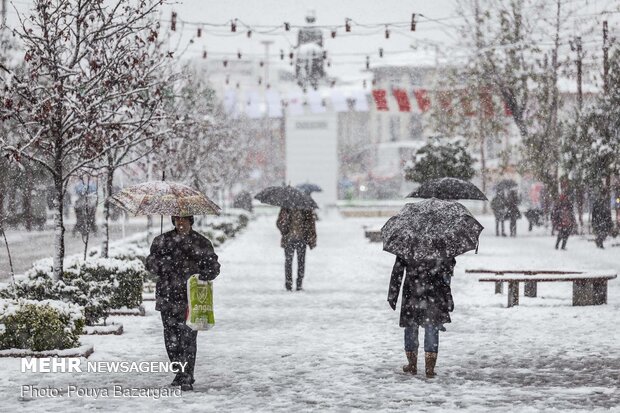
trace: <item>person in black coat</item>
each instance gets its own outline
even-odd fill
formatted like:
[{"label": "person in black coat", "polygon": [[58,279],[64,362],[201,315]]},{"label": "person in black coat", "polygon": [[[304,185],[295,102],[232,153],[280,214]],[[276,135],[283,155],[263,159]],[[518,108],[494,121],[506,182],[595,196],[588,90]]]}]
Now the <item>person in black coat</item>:
[{"label": "person in black coat", "polygon": [[208,239],[192,230],[193,217],[181,217],[173,216],[172,219],[175,229],[154,238],[146,264],[147,269],[157,277],[156,288],[156,310],[160,311],[164,330],[164,339],[167,352],[171,362],[187,363],[185,371],[179,371],[172,383],[173,386],[181,386],[182,390],[192,390],[194,381],[194,370],[196,355],[196,345],[197,333],[185,324],[185,317],[188,304],[187,297],[187,281],[193,274],[199,274],[199,279],[209,281],[215,279],[220,271],[220,265],[211,243]]},{"label": "person in black coat", "polygon": [[510,227],[510,237],[516,237],[517,220],[521,218],[521,213],[519,210],[518,206],[521,202],[517,193],[515,190],[510,190],[506,198],[506,218],[508,218],[510,222],[509,229]]},{"label": "person in black coat", "polygon": [[592,228],[595,235],[595,242],[597,247],[603,249],[604,247],[603,243],[606,238],[612,231],[613,227],[613,223],[611,211],[611,205],[609,196],[604,192],[597,196],[593,203],[592,210]]},{"label": "person in black coat", "polygon": [[501,226],[501,236],[506,236],[504,222],[507,216],[506,198],[503,193],[503,191],[499,191],[492,199],[490,204],[494,214],[495,220],[496,236],[500,236],[500,224]]},{"label": "person in black coat", "polygon": [[449,313],[453,311],[454,305],[450,285],[456,260],[452,258],[425,260],[409,262],[398,256],[392,270],[388,296],[388,302],[395,311],[401,284],[403,289],[401,304],[400,321],[399,325],[404,328],[405,350],[408,364],[403,367],[403,371],[417,374],[418,327],[424,327],[425,331],[424,343],[425,357],[425,370],[427,377],[433,377],[439,346],[439,331],[445,331],[443,324],[451,322]]}]

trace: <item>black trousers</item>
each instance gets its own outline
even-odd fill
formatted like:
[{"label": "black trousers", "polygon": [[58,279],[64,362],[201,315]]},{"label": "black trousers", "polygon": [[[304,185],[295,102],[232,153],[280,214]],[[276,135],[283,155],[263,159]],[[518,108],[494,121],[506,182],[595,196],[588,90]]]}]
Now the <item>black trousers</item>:
[{"label": "black trousers", "polygon": [[170,361],[173,362],[187,363],[184,373],[178,373],[177,375],[183,383],[194,383],[194,371],[197,347],[197,331],[193,330],[185,324],[185,312],[177,310],[163,309],[161,314],[164,331],[164,339],[167,352]]},{"label": "black trousers", "polygon": [[570,235],[571,231],[571,229],[567,229],[563,228],[562,229],[558,229],[558,233],[555,248],[558,249],[561,241],[562,243],[562,249],[565,249],[567,241]]},{"label": "black trousers", "polygon": [[294,253],[297,252],[298,265],[297,268],[297,277],[296,284],[297,288],[301,288],[302,286],[305,269],[305,262],[306,244],[302,241],[293,241],[285,246],[284,250],[285,254],[285,285],[286,289],[292,289],[292,266]]},{"label": "black trousers", "polygon": [[517,220],[515,219],[510,219],[510,236],[514,237],[516,236]]},{"label": "black trousers", "polygon": [[501,226],[501,235],[505,235],[505,231],[504,220],[500,220],[496,218],[495,222],[496,226],[496,236],[500,236],[500,224]]}]

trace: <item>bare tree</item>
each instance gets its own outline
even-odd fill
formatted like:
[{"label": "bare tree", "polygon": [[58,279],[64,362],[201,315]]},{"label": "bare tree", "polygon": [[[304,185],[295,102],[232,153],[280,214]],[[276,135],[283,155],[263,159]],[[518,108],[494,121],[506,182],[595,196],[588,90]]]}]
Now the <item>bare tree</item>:
[{"label": "bare tree", "polygon": [[[90,167],[113,149],[125,146],[137,136],[123,133],[131,123],[135,131],[148,125],[149,116],[143,117],[135,112],[147,113],[160,102],[161,88],[140,77],[142,73],[135,69],[158,63],[148,52],[150,43],[155,41],[152,16],[162,2],[150,0],[136,2],[129,0],[117,0],[110,2],[99,0],[35,0],[32,14],[27,17],[18,14],[19,26],[13,30],[25,51],[23,70],[14,70],[4,65],[0,66],[2,87],[2,116],[17,121],[17,142],[3,146],[3,150],[14,160],[28,159],[39,163],[48,171],[54,182],[55,235],[54,246],[54,278],[62,279],[64,252],[63,198],[69,178],[82,169]],[[127,110],[122,112],[119,102],[123,102]]]}]

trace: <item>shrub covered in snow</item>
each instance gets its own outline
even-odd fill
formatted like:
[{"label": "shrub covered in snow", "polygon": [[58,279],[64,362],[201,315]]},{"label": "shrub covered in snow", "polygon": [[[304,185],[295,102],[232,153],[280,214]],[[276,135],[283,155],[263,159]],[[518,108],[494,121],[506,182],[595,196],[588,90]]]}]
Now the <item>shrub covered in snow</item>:
[{"label": "shrub covered in snow", "polygon": [[86,325],[94,325],[101,319],[106,317],[110,308],[112,295],[114,290],[114,281],[102,281],[94,278],[91,273],[87,272],[83,274],[75,267],[75,261],[65,268],[62,281],[55,281],[53,278],[52,259],[45,259],[35,263],[32,269],[28,271],[13,284],[0,291],[0,298],[23,298],[31,300],[58,300],[68,303],[73,303],[83,308]]},{"label": "shrub covered in snow", "polygon": [[54,281],[52,273],[52,259],[47,259],[36,262],[31,270],[5,289],[0,291],[0,298],[25,298],[33,300],[41,300],[52,299],[76,304],[84,308],[84,316],[87,325],[95,324],[108,315],[109,310],[123,307],[134,308],[141,304],[143,280],[147,272],[143,264],[139,260],[99,259],[83,261],[76,259],[68,259],[66,263],[62,281]]},{"label": "shrub covered in snow", "polygon": [[0,323],[4,326],[0,333],[0,349],[27,349],[38,351],[73,348],[79,346],[79,337],[84,327],[84,320],[82,312],[79,306],[61,301],[49,300],[38,301],[21,299],[17,300],[0,300]]},{"label": "shrub covered in snow", "polygon": [[126,260],[110,258],[106,259],[98,258],[79,263],[75,263],[67,270],[76,270],[79,274],[78,278],[87,279],[91,279],[103,283],[110,282],[113,286],[112,292],[110,298],[110,308],[115,309],[124,307],[131,308],[138,307],[142,302],[142,292],[144,279],[147,274],[146,268],[141,261],[136,259],[130,260]]}]

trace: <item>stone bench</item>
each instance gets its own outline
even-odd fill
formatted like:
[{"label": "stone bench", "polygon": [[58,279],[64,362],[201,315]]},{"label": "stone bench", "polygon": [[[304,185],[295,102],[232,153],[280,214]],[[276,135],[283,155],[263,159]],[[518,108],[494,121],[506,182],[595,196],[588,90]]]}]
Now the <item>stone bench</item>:
[{"label": "stone bench", "polygon": [[467,273],[490,273],[496,275],[480,278],[478,282],[495,282],[495,293],[501,293],[503,283],[508,283],[508,308],[519,304],[519,283],[524,282],[524,295],[530,297],[537,297],[537,282],[573,282],[573,306],[594,305],[607,304],[607,282],[618,277],[614,270],[604,271],[562,271],[540,270],[466,270]]}]

